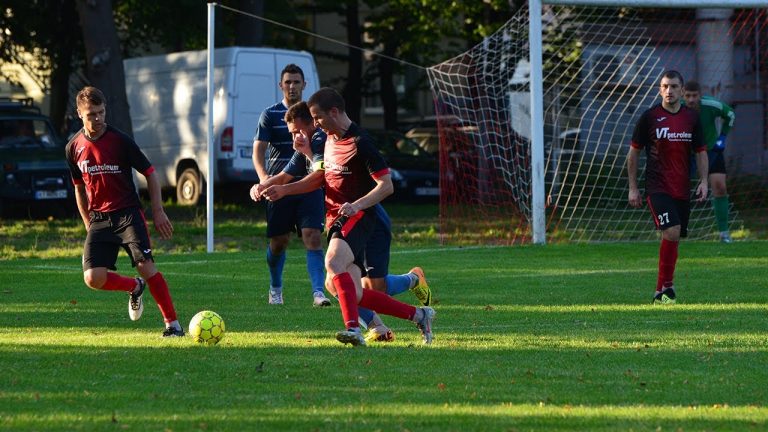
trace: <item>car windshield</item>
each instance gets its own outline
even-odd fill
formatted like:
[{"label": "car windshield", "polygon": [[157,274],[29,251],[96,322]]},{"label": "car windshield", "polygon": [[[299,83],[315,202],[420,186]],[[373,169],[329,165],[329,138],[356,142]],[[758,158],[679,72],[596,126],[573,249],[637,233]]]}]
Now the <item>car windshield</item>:
[{"label": "car windshield", "polygon": [[0,148],[5,149],[23,149],[56,148],[58,144],[48,122],[43,119],[31,118],[15,118],[11,119],[0,119]]}]

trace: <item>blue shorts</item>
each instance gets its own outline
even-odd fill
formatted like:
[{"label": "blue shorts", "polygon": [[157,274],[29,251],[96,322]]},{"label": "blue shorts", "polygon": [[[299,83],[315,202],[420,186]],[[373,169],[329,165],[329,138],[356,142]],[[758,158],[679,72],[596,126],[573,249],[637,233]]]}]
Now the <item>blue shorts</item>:
[{"label": "blue shorts", "polygon": [[366,245],[365,252],[365,264],[368,277],[373,278],[384,278],[389,272],[388,268],[390,259],[390,248],[392,236],[391,229],[391,222],[387,213],[381,205],[375,205],[374,210],[376,217],[376,223]]},{"label": "blue shorts", "polygon": [[294,232],[300,233],[300,230],[304,228],[313,228],[322,231],[324,220],[324,194],[322,189],[319,189],[305,194],[288,196],[273,202],[267,201],[267,237],[269,238]]}]

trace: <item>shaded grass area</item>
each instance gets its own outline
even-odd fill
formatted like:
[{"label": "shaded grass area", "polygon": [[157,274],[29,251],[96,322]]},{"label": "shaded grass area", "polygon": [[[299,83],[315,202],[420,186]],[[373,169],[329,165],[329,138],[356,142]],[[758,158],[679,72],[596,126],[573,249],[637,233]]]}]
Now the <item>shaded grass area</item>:
[{"label": "shaded grass area", "polygon": [[[765,319],[768,258],[766,242],[743,242],[725,246],[710,242],[683,242],[676,279],[680,304],[668,308],[649,305],[656,274],[657,245],[648,243],[480,248],[396,247],[392,255],[391,272],[400,274],[416,264],[424,267],[434,289],[437,314],[434,345],[422,347],[417,330],[409,323],[386,317],[398,337],[394,342],[355,349],[341,346],[332,337],[342,324],[338,308],[313,309],[302,254],[289,254],[285,278],[285,306],[266,305],[267,272],[260,252],[166,254],[158,257],[158,266],[168,279],[183,323],[199,310],[214,309],[226,319],[228,334],[217,347],[196,346],[190,339],[162,340],[162,323],[152,300],[148,298],[144,317],[136,323],[126,319],[126,295],[92,291],[83,286],[77,257],[9,260],[0,264],[0,421],[0,429],[15,430],[432,430],[436,431],[535,430],[653,431],[658,430],[765,430],[768,426],[768,370],[768,325]],[[130,266],[122,256],[118,269],[129,274]],[[406,293],[399,298],[413,304],[414,297]]]}]

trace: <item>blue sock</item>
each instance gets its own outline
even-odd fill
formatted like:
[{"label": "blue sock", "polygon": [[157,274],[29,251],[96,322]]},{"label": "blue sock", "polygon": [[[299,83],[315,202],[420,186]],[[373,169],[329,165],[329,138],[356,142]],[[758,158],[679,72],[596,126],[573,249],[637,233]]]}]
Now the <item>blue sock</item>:
[{"label": "blue sock", "polygon": [[411,282],[411,278],[407,274],[401,275],[394,275],[388,274],[385,278],[387,289],[387,294],[390,296],[394,296],[403,292],[407,291],[410,287]]},{"label": "blue sock", "polygon": [[322,250],[306,250],[306,257],[307,269],[312,287],[313,292],[318,292],[323,293],[324,289],[324,282],[325,278],[324,271],[324,258]]},{"label": "blue sock", "polygon": [[368,309],[362,307],[358,307],[359,318],[370,328],[370,324],[374,316],[374,312]]},{"label": "blue sock", "polygon": [[269,268],[270,276],[270,282],[272,287],[282,287],[282,275],[284,266],[286,259],[286,254],[285,252],[279,255],[273,255],[270,247],[268,245],[267,250],[267,263]]}]

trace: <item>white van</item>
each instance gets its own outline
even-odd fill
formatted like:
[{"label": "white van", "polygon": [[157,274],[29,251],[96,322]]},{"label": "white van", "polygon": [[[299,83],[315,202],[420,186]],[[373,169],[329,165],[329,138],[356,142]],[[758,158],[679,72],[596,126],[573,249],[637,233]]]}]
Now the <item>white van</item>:
[{"label": "white van", "polygon": [[[126,86],[134,137],[137,143],[149,158],[156,170],[162,187],[175,188],[178,202],[185,205],[196,205],[205,190],[204,183],[208,178],[207,137],[207,89],[206,85],[207,51],[190,51],[165,55],[126,59],[124,63]],[[306,52],[267,48],[230,47],[215,49],[214,98],[214,142],[216,162],[213,177],[217,184],[239,182],[258,182],[251,158],[253,140],[261,111],[281,100],[283,96],[278,86],[281,71],[287,64],[294,63],[303,70],[307,84],[303,95],[307,97],[319,89],[319,80],[313,56]],[[143,176],[137,176],[140,189],[147,187]]]}]

